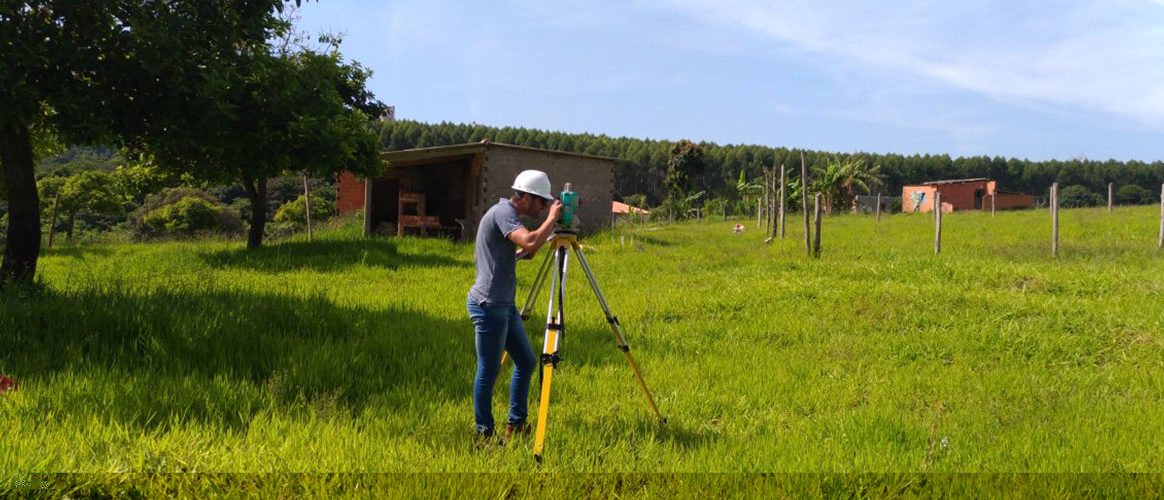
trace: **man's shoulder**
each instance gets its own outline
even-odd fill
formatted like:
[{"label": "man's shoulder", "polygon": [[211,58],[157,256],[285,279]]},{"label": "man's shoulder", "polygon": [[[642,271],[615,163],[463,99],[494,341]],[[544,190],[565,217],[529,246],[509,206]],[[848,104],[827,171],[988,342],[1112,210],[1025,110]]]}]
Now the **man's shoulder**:
[{"label": "man's shoulder", "polygon": [[501,199],[500,201],[488,209],[484,217],[494,218],[499,217],[504,218],[517,217],[517,211],[509,201],[505,199]]}]

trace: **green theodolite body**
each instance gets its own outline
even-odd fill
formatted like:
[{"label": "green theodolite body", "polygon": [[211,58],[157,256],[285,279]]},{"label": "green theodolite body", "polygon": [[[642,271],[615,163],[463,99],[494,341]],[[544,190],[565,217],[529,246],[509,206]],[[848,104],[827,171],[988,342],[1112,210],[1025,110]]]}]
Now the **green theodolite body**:
[{"label": "green theodolite body", "polygon": [[577,193],[569,190],[570,189],[569,184],[567,184],[565,190],[560,193],[560,197],[563,207],[561,214],[561,225],[568,227],[572,227],[575,220],[574,216],[578,206],[577,201]]}]

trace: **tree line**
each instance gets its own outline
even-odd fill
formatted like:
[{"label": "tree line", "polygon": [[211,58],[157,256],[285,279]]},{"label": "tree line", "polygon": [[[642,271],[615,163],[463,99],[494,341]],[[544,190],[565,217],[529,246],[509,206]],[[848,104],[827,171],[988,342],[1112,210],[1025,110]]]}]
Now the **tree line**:
[{"label": "tree line", "polygon": [[[1136,186],[1135,194],[1158,193],[1164,178],[1164,162],[1077,159],[1037,161],[997,156],[952,157],[948,155],[849,153],[803,150],[812,180],[814,172],[827,172],[830,166],[861,163],[869,168],[877,168],[876,183],[869,187],[871,195],[880,192],[889,196],[900,196],[901,186],[942,179],[986,177],[998,181],[1000,190],[1040,195],[1046,192],[1053,181],[1065,186],[1076,185],[1090,193],[1106,195],[1107,183],[1113,182],[1118,186]],[[654,206],[666,201],[674,183],[668,183],[669,165],[676,142],[583,133],[579,134],[514,127],[494,127],[475,124],[429,123],[402,120],[377,124],[381,147],[395,150],[472,142],[487,138],[493,141],[539,148],[613,157],[623,160],[615,169],[615,189],[618,196],[644,195],[647,204]],[[688,195],[703,192],[710,198],[738,199],[742,177],[745,183],[763,178],[763,173],[784,164],[792,178],[799,178],[801,149],[742,144],[721,145],[711,142],[697,142],[703,157],[687,173],[683,188]]]}]

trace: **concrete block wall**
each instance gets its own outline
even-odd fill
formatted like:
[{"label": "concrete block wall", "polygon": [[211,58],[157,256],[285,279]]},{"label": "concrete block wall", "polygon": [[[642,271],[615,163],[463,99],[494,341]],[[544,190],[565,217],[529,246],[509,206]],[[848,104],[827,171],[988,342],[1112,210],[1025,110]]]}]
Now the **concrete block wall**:
[{"label": "concrete block wall", "polygon": [[[576,156],[549,151],[535,150],[495,145],[491,145],[486,149],[477,201],[473,209],[473,218],[476,222],[484,212],[501,198],[508,198],[513,191],[511,186],[517,174],[526,169],[542,170],[550,177],[553,195],[557,198],[565,183],[570,181],[573,190],[579,194],[578,229],[583,232],[592,232],[610,226],[614,188],[614,161]],[[525,221],[531,225],[542,221]]]}]

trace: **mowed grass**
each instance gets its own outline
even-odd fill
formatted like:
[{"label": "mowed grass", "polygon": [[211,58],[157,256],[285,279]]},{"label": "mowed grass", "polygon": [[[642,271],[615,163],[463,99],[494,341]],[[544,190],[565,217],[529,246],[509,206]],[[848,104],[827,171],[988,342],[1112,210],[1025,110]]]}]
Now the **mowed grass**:
[{"label": "mowed grass", "polygon": [[[529,438],[486,450],[474,446],[471,389],[475,366],[472,326],[465,311],[465,293],[473,281],[472,245],[417,238],[363,240],[353,224],[331,230],[312,242],[293,239],[250,253],[240,243],[206,242],[78,247],[49,250],[42,258],[43,287],[0,291],[0,372],[19,379],[20,390],[0,397],[0,481],[14,481],[35,472],[811,472],[815,473],[1078,472],[1164,472],[1164,257],[1156,251],[1157,208],[1063,210],[1060,256],[1050,256],[1050,219],[1046,211],[947,214],[941,256],[933,253],[933,221],[929,215],[826,217],[821,259],[806,258],[800,215],[790,214],[786,238],[766,245],[752,225],[743,236],[730,233],[732,222],[709,221],[606,232],[583,240],[586,255],[668,422],[656,423],[575,261],[569,270],[563,361],[555,373],[544,464],[536,467]],[[540,352],[546,293],[527,324],[534,348]],[[519,264],[519,303],[536,273],[539,257]],[[508,369],[495,391],[495,417],[503,423],[508,400]],[[537,379],[530,394],[531,415],[537,410]]]}]

